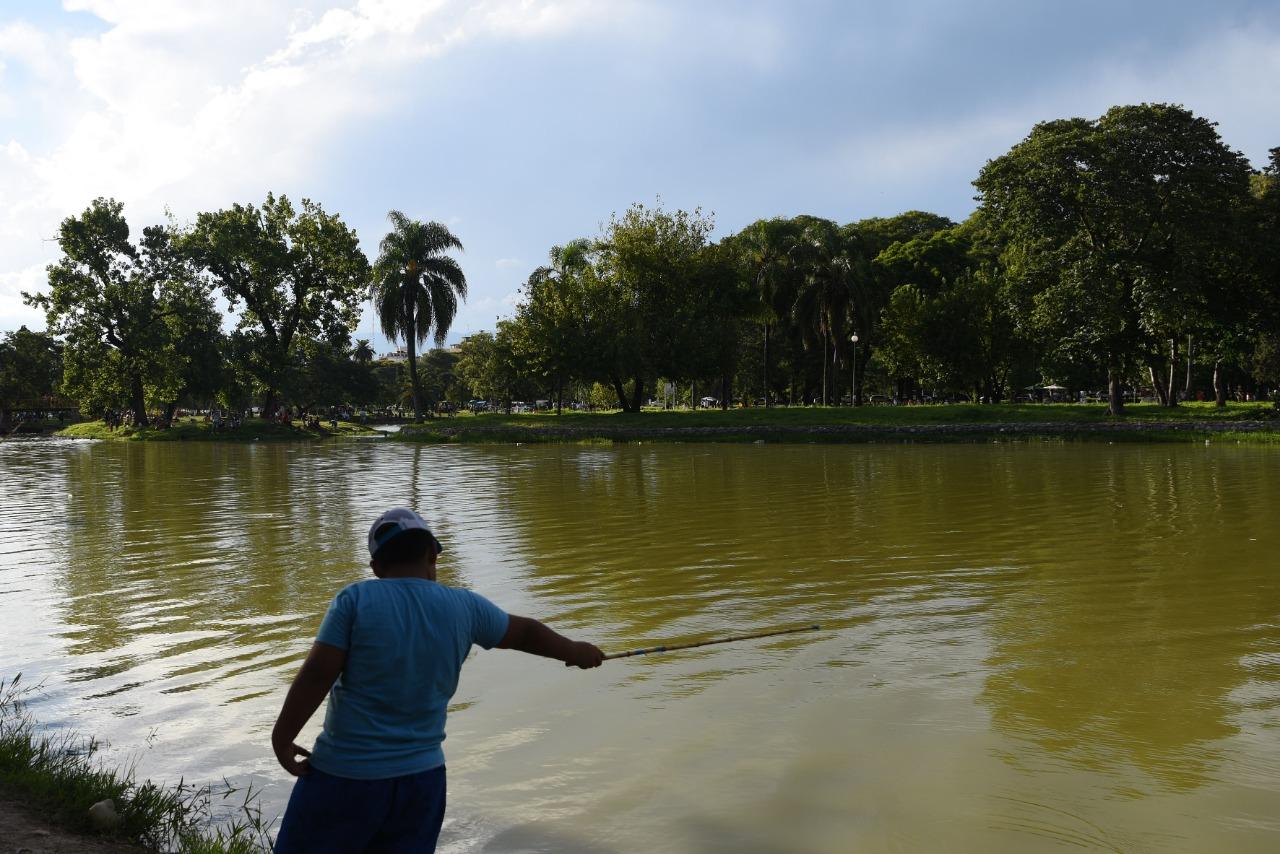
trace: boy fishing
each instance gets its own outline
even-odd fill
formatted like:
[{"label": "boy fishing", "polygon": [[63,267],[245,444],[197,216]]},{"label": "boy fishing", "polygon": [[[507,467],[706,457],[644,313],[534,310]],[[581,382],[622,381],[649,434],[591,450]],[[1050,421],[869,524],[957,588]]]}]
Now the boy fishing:
[{"label": "boy fishing", "polygon": [[[442,547],[424,520],[412,510],[394,509],[381,514],[369,531],[370,565],[376,578],[350,584],[334,596],[308,655],[289,690],[271,735],[273,750],[283,768],[297,777],[274,849],[279,854],[294,852],[434,852],[445,809],[445,766],[442,748],[447,706],[457,687],[459,672],[472,644],[511,649],[556,659],[584,669],[600,666],[604,654],[593,644],[569,640],[534,619],[507,614],[481,595],[436,583],[436,561]],[[328,700],[323,729],[310,752],[295,743],[298,733],[327,695]]]}]

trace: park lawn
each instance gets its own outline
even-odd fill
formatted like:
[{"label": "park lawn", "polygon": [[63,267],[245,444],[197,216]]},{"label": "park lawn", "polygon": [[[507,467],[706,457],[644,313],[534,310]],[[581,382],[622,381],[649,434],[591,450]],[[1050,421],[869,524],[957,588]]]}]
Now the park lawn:
[{"label": "park lawn", "polygon": [[[499,413],[462,414],[429,422],[426,430],[435,425],[470,430],[497,430],[508,428],[620,429],[762,427],[796,428],[853,425],[896,427],[963,424],[1046,424],[1103,423],[1114,422],[1103,404],[940,404],[912,406],[770,407],[662,411],[650,409],[637,414],[618,411],[508,414]],[[1271,420],[1280,416],[1271,403],[1230,403],[1222,410],[1212,404],[1195,402],[1168,409],[1154,404],[1129,404],[1121,422],[1210,422]],[[409,433],[419,428],[407,427]]]},{"label": "park lawn", "polygon": [[330,430],[326,423],[319,429],[306,429],[296,422],[294,426],[285,426],[273,421],[249,418],[239,428],[214,431],[211,423],[198,418],[180,418],[168,429],[149,427],[135,429],[131,427],[109,428],[101,420],[78,423],[60,431],[56,435],[67,438],[96,439],[119,441],[208,441],[231,442],[312,440],[346,436],[373,435],[377,432],[364,425],[348,422],[339,422],[337,431]]},{"label": "park lawn", "polygon": [[614,442],[618,441],[813,442],[825,443],[868,442],[966,442],[994,440],[1079,439],[1089,441],[1198,441],[1213,437],[1222,442],[1233,424],[1241,425],[1230,440],[1256,444],[1274,444],[1280,436],[1280,414],[1268,403],[1234,403],[1222,409],[1198,402],[1167,410],[1151,404],[1132,405],[1124,418],[1111,418],[1101,404],[1047,404],[886,406],[848,407],[783,407],[722,410],[581,413],[465,414],[407,426],[390,438],[400,441],[433,443]]}]

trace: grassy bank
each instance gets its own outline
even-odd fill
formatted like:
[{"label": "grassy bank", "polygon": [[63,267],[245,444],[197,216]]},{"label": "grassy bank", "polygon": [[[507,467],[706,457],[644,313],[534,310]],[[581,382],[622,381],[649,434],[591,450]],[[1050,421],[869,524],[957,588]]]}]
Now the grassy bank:
[{"label": "grassy bank", "polygon": [[[251,791],[238,792],[227,786],[217,790],[183,784],[168,786],[136,781],[131,770],[106,768],[95,758],[99,745],[93,739],[72,734],[43,734],[25,710],[23,699],[33,689],[23,685],[19,674],[11,680],[0,680],[0,795],[20,802],[52,824],[80,833],[102,835],[155,851],[175,850],[192,854],[245,854],[270,850],[268,833]],[[89,806],[109,798],[116,806],[120,824],[111,832],[95,834],[88,815]],[[239,796],[239,815],[222,826],[211,826],[211,809],[215,800],[220,802]]]},{"label": "grassy bank", "polygon": [[281,425],[277,422],[251,418],[235,429],[226,428],[215,431],[211,423],[197,418],[177,419],[171,427],[163,429],[152,426],[139,428],[127,427],[110,428],[103,421],[88,421],[72,425],[56,433],[58,437],[120,441],[207,441],[232,442],[317,440],[327,438],[372,435],[377,433],[367,426],[350,422],[339,422],[336,430],[331,430],[325,421],[319,429],[304,428],[299,421],[292,426]]},{"label": "grassy bank", "polygon": [[656,441],[781,442],[968,442],[998,439],[1067,439],[1141,441],[1224,441],[1272,444],[1280,442],[1280,418],[1270,403],[1231,404],[1223,410],[1209,404],[1192,403],[1171,409],[1145,404],[1132,405],[1122,418],[1109,417],[1104,406],[1071,404],[966,405],[757,408],[726,410],[566,413],[460,415],[406,427],[392,437],[397,441],[466,443]]}]

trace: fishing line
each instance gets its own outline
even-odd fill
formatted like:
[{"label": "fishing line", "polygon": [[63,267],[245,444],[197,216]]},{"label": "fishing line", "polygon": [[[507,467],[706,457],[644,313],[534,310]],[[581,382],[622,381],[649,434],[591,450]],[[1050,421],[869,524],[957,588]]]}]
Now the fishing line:
[{"label": "fishing line", "polygon": [[802,627],[734,636],[712,640],[692,643],[671,645],[663,645],[604,655],[604,660],[608,660],[642,655],[688,649],[710,645],[727,643],[804,632],[820,630],[820,625],[814,624]]}]

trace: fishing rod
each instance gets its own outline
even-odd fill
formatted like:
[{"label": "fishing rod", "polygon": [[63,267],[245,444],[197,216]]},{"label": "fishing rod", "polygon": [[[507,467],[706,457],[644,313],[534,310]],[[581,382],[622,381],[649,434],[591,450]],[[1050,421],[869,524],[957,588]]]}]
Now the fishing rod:
[{"label": "fishing rod", "polygon": [[813,624],[808,626],[750,634],[741,635],[693,643],[657,646],[610,654],[603,656],[606,660],[687,649],[716,644],[720,644],[811,631],[820,630],[820,625]]}]

